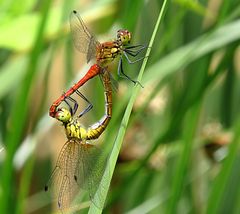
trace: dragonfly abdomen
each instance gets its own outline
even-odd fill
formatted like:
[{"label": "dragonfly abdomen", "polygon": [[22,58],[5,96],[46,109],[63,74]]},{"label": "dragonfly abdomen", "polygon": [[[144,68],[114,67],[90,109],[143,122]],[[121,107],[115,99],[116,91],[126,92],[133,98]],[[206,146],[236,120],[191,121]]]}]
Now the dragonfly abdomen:
[{"label": "dragonfly abdomen", "polygon": [[110,76],[109,72],[106,69],[101,75],[102,81],[104,86],[105,106],[105,114],[98,122],[94,124],[88,129],[86,138],[87,140],[96,139],[101,135],[106,128],[108,124],[110,121],[112,114],[112,92]]},{"label": "dragonfly abdomen", "polygon": [[101,120],[90,127],[86,134],[87,135],[86,138],[87,140],[91,140],[96,139],[103,133],[107,126],[111,118],[111,116],[105,115]]},{"label": "dragonfly abdomen", "polygon": [[50,108],[49,113],[50,116],[56,118],[57,108],[65,98],[71,95],[83,85],[90,79],[101,73],[101,67],[99,65],[95,64],[90,67],[90,68],[83,78],[81,79],[72,87],[65,93],[61,96],[54,102]]}]

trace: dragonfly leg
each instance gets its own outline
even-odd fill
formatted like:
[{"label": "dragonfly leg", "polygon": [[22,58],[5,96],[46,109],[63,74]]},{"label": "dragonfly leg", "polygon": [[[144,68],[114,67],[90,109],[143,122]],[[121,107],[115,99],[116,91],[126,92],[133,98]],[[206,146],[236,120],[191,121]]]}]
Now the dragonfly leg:
[{"label": "dragonfly leg", "polygon": [[130,55],[134,57],[136,57],[141,51],[142,50],[138,51],[126,50],[123,51]]},{"label": "dragonfly leg", "polygon": [[[143,45],[138,45],[134,46],[126,47],[124,51],[130,55],[134,57],[135,57],[143,50],[147,48],[147,46]],[[134,48],[140,48],[138,50],[134,50]]]},{"label": "dragonfly leg", "polygon": [[132,79],[127,75],[124,73],[123,68],[122,58],[121,56],[119,61],[118,68],[118,75],[121,77],[125,78],[129,80],[135,84],[137,84],[137,83],[143,88],[142,84],[138,81]]},{"label": "dragonfly leg", "polygon": [[[126,51],[122,52],[124,53],[124,55],[126,58],[129,64],[133,64],[139,61],[140,61],[146,57],[141,57],[133,61],[130,60],[128,56]],[[130,55],[131,55],[131,54],[130,53]]]},{"label": "dragonfly leg", "polygon": [[76,93],[84,100],[88,103],[88,106],[80,113],[78,117],[80,118],[81,117],[92,109],[93,107],[92,103],[78,90],[76,90]]},{"label": "dragonfly leg", "polygon": [[[71,115],[75,115],[76,112],[78,108],[78,104],[77,101],[70,96],[64,98],[65,103],[67,104],[70,110],[71,114]],[[78,90],[76,90],[76,93],[84,100],[88,103],[88,106],[80,113],[78,117],[81,117],[92,109],[93,107],[92,103]],[[69,101],[71,101],[74,105],[74,106],[73,108]]]},{"label": "dragonfly leg", "polygon": [[[76,113],[76,112],[78,108],[78,104],[76,100],[69,96],[70,97],[66,97],[65,96],[64,101],[68,106],[70,110],[72,116],[73,115]],[[74,107],[72,107],[72,106],[68,100],[70,100],[73,104],[74,102]]]},{"label": "dragonfly leg", "polygon": [[124,48],[126,49],[130,49],[139,48],[140,46],[140,49],[143,49],[148,47],[145,45],[140,44],[138,45],[132,45]]}]

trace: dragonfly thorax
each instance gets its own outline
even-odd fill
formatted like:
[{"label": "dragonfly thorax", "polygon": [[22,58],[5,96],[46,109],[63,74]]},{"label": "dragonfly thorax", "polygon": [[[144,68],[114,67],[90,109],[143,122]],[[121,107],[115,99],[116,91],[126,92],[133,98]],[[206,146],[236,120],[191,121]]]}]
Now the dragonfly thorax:
[{"label": "dragonfly thorax", "polygon": [[56,119],[57,119],[62,122],[65,127],[66,135],[68,139],[70,139],[74,138],[78,139],[82,141],[82,140],[86,139],[87,135],[87,130],[81,126],[80,122],[76,119],[73,118],[70,111],[68,109],[64,108],[59,108],[56,114]]},{"label": "dragonfly thorax", "polygon": [[106,42],[102,43],[97,46],[96,57],[96,59],[99,65],[104,67],[111,62],[120,55],[122,51],[122,47],[117,40],[116,41],[110,42]]},{"label": "dragonfly thorax", "polygon": [[99,65],[104,67],[105,66],[111,62],[116,58],[121,55],[124,50],[125,46],[129,44],[131,40],[131,33],[127,30],[125,30],[121,29],[123,30],[118,30],[117,34],[117,38],[115,41],[109,42],[99,43],[96,48],[96,58],[97,62]]},{"label": "dragonfly thorax", "polygon": [[70,139],[74,138],[79,140],[80,141],[85,142],[85,141],[87,137],[87,130],[81,126],[81,125],[77,119],[74,119],[69,122],[70,123],[65,124],[65,129],[67,138]]}]

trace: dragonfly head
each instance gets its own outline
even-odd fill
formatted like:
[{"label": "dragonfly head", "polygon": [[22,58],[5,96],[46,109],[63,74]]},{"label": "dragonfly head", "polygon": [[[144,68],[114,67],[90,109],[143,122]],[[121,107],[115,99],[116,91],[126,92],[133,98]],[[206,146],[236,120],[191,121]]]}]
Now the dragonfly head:
[{"label": "dragonfly head", "polygon": [[64,123],[66,123],[70,121],[72,117],[71,113],[68,109],[64,108],[58,108],[58,109],[55,115],[55,118],[60,121]]},{"label": "dragonfly head", "polygon": [[131,39],[131,34],[128,30],[120,29],[122,30],[118,30],[117,33],[117,40],[121,42],[123,44],[121,45],[126,45],[130,43]]}]

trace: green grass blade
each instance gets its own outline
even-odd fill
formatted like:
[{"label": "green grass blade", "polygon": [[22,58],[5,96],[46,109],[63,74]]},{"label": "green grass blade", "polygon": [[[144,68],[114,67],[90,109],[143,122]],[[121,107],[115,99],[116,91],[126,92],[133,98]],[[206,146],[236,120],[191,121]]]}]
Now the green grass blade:
[{"label": "green grass blade", "polygon": [[[149,81],[153,79],[156,81],[161,80],[166,76],[178,71],[182,68],[188,65],[203,56],[213,51],[223,47],[237,40],[239,40],[240,36],[240,20],[237,20],[230,23],[226,24],[211,32],[205,34],[196,39],[192,42],[184,46],[179,48],[166,56],[150,67],[148,69],[143,79],[143,83]],[[231,33],[229,36],[229,31]]]},{"label": "green grass blade", "polygon": [[21,178],[19,191],[18,196],[18,198],[16,208],[16,214],[19,214],[24,213],[24,209],[25,210],[27,205],[26,200],[26,196],[28,193],[29,189],[29,185],[31,181],[33,169],[34,164],[35,160],[34,161],[34,156],[31,156],[28,160],[28,161],[24,167],[23,172],[23,174]]},{"label": "green grass blade", "polygon": [[213,183],[211,192],[208,200],[207,213],[217,213],[221,210],[218,210],[221,205],[221,200],[223,197],[225,193],[228,180],[231,176],[230,176],[233,165],[238,155],[239,149],[238,151],[240,140],[240,120],[238,120],[235,126],[234,133],[234,137],[233,141],[230,145],[229,149],[229,153],[222,167],[221,171]]},{"label": "green grass blade", "polygon": [[187,123],[184,128],[183,138],[183,142],[184,144],[182,148],[182,151],[179,158],[179,161],[177,161],[177,166],[175,172],[176,175],[173,180],[173,184],[171,188],[170,201],[168,204],[168,208],[167,213],[177,213],[177,208],[179,200],[180,199],[184,184],[185,180],[186,180],[185,177],[187,173],[192,147],[193,149],[193,143],[195,136],[197,126],[198,122],[199,114],[201,107],[201,101],[192,107],[188,113],[187,118],[187,120],[186,118]]},{"label": "green grass blade", "polygon": [[48,15],[48,13],[51,1],[44,1],[43,6],[43,14],[42,19],[39,26],[39,30],[35,41],[35,45],[33,49],[32,54],[30,57],[29,63],[25,78],[22,83],[22,84],[19,88],[19,93],[13,106],[11,114],[11,129],[7,132],[6,147],[6,157],[1,177],[2,192],[4,192],[4,196],[2,193],[1,196],[0,213],[7,213],[12,212],[8,209],[13,209],[12,204],[13,201],[9,200],[11,195],[12,189],[10,188],[14,188],[12,184],[13,178],[13,160],[14,154],[20,142],[27,118],[28,101],[30,90],[31,84],[34,78],[34,74],[36,73],[38,59],[40,55],[42,49],[43,43],[43,39],[44,31]]},{"label": "green grass blade", "polygon": [[[98,196],[103,197],[100,201],[106,202],[105,201],[110,184],[111,180],[115,167],[116,163],[125,134],[132,108],[140,89],[140,85],[136,85],[133,89],[132,95],[129,102],[122,120],[113,148],[109,158],[108,162],[101,184],[103,183],[104,184],[99,186],[104,186],[104,188],[99,188],[96,193],[94,200],[96,199],[97,201]],[[167,0],[165,0],[163,4],[162,8],[160,12],[153,32],[151,39],[149,43],[150,48],[153,44],[154,40],[164,13],[167,2]],[[148,59],[149,54],[150,55],[151,50],[152,49],[148,48],[146,55],[139,73],[138,80],[140,83],[142,78]],[[92,203],[90,207],[89,212],[90,214],[92,213],[96,214],[97,213],[101,213],[104,206],[104,204],[102,204],[102,209],[99,209]]]}]

